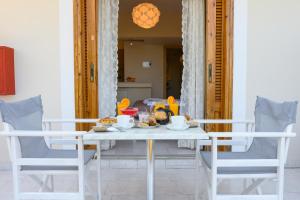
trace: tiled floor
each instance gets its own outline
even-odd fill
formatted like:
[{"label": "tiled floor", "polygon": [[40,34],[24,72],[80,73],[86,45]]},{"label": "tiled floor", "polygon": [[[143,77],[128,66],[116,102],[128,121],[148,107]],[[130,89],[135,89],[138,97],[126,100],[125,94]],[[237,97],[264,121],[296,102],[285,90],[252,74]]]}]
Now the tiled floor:
[{"label": "tiled floor", "polygon": [[[116,145],[113,149],[106,151],[105,150],[102,154],[106,156],[130,156],[134,155],[141,156],[145,156],[146,154],[146,142],[144,141],[116,141]],[[169,155],[167,156],[174,155],[178,156],[182,155],[186,155],[189,156],[194,155],[194,150],[187,149],[181,148],[177,148],[177,141],[172,140],[174,141],[156,141],[155,144],[155,154],[158,155]]]},{"label": "tiled floor", "polygon": [[[203,171],[201,171],[199,178],[194,175],[195,169],[189,169],[156,168],[155,191],[157,200],[190,200],[194,199],[195,187],[196,180],[200,181],[200,191],[202,194],[201,200],[206,200],[205,191],[205,181]],[[146,169],[142,168],[120,169],[104,168],[102,172],[103,179],[102,184],[102,189],[104,197],[103,200],[146,200]],[[285,200],[300,200],[300,169],[286,169],[285,194]],[[13,200],[12,189],[12,182],[11,173],[8,171],[0,171],[0,200]],[[76,177],[55,177],[55,181],[56,191],[72,191],[76,189]],[[221,185],[220,190],[222,192],[229,192],[238,193],[241,188],[241,181],[235,181],[233,182],[225,182]],[[33,190],[37,188],[35,184],[31,179],[24,177],[22,181],[25,190]],[[264,184],[264,191],[269,192],[273,191],[274,186],[274,182],[271,181]],[[95,176],[91,173],[88,178],[94,191],[95,188]]]}]

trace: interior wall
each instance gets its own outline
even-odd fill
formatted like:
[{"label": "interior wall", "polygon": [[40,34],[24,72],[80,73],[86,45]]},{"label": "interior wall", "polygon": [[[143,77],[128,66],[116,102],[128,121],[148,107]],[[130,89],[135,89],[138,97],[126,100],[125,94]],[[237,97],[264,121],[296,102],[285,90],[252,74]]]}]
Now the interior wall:
[{"label": "interior wall", "polygon": [[[0,0],[0,45],[8,46],[15,49],[15,69],[16,91],[16,95],[10,96],[0,96],[0,100],[11,101],[15,101],[41,94],[43,99],[45,117],[50,118],[55,118],[60,117],[61,112],[60,95],[60,78],[59,55],[59,0],[28,0],[24,1],[14,0]],[[8,161],[8,155],[5,140],[0,137],[0,164]]]},{"label": "interior wall", "polygon": [[[124,42],[124,57],[125,81],[128,76],[136,78],[136,82],[141,83],[152,83],[152,97],[159,98],[164,98],[164,69],[165,71],[164,62],[165,58],[164,51],[164,45],[146,44],[143,42],[133,42],[131,46],[131,42]],[[149,68],[143,68],[142,65],[143,61],[150,61],[153,65]]]},{"label": "interior wall", "polygon": [[[300,62],[299,58],[300,52],[300,2],[299,0],[288,0],[284,1],[280,0],[248,0],[248,26],[247,81],[247,113],[249,118],[253,118],[253,111],[256,98],[257,95],[266,97],[278,101],[300,100],[300,86],[299,82],[300,66]],[[298,134],[297,138],[292,139],[288,162],[288,166],[300,166],[300,158],[299,154],[300,150],[300,104],[298,107],[298,120],[294,130]]]}]

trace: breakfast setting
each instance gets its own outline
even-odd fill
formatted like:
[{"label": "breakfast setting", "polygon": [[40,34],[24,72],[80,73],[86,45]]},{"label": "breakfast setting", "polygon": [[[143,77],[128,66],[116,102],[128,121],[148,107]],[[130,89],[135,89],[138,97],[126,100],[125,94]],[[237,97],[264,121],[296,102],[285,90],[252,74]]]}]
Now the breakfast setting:
[{"label": "breakfast setting", "polygon": [[130,100],[127,98],[122,99],[122,101],[117,104],[117,117],[107,117],[99,119],[97,126],[93,126],[93,132],[125,132],[131,129],[157,129],[155,128],[165,129],[173,131],[184,131],[191,128],[195,128],[199,127],[199,123],[188,115],[179,115],[179,104],[173,96],[169,96],[166,102],[157,102],[148,110],[139,111],[139,108],[135,107],[130,107]]}]

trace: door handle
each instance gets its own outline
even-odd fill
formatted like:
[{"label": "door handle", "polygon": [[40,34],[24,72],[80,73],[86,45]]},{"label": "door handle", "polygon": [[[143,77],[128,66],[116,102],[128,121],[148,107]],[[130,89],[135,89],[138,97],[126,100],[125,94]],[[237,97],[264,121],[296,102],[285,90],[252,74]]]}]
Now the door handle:
[{"label": "door handle", "polygon": [[212,81],[212,64],[209,64],[208,67],[208,80],[210,84]]},{"label": "door handle", "polygon": [[94,82],[95,78],[95,68],[93,63],[91,63],[90,66],[90,82]]}]

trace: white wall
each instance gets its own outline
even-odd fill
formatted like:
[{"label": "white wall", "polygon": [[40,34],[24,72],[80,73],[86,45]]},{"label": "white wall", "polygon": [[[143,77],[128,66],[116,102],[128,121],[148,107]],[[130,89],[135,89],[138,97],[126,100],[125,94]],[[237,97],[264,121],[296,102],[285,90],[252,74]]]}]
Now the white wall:
[{"label": "white wall", "polygon": [[[165,73],[164,62],[165,64],[164,45],[146,44],[143,42],[133,42],[131,46],[129,42],[124,42],[124,67],[125,81],[128,76],[136,78],[136,82],[141,83],[152,83],[152,97],[159,98],[164,98],[164,77]],[[142,68],[142,61],[151,61],[152,65],[151,68]]]},{"label": "white wall", "polygon": [[[257,95],[267,97],[279,101],[296,100],[300,100],[300,83],[299,79],[300,71],[300,11],[300,0],[248,0],[248,24],[247,73],[247,113],[249,118],[253,118],[253,112],[255,100]],[[298,120],[295,130],[298,134],[297,138],[292,141],[288,162],[289,166],[300,166],[300,107],[299,105]]]},{"label": "white wall", "polygon": [[[242,120],[247,118],[246,115],[246,95],[247,65],[247,20],[248,14],[247,16],[248,6],[248,0],[235,0],[234,3],[234,53],[233,88],[233,120]],[[244,131],[246,127],[243,125],[233,125],[233,131]],[[232,151],[244,151],[244,146],[234,146]],[[234,140],[242,140],[244,139],[237,138]]]},{"label": "white wall", "polygon": [[[61,117],[64,119],[71,119],[75,118],[75,106],[74,71],[74,53],[73,20],[73,0],[59,0],[59,31],[60,35],[59,39],[60,47],[60,68],[61,86],[60,90],[61,98],[60,97],[61,105]],[[75,129],[75,124],[66,124],[62,126],[65,129],[71,130]]]},{"label": "white wall", "polygon": [[[0,96],[1,100],[14,101],[30,97],[41,94],[43,98],[45,117],[51,118],[60,117],[61,113],[60,94],[60,78],[59,55],[59,0],[28,0],[24,1],[16,0],[0,0],[0,45],[6,45],[15,48],[15,68],[16,90],[16,95],[12,96]],[[0,138],[0,164],[8,161],[6,145],[2,138]]]}]

